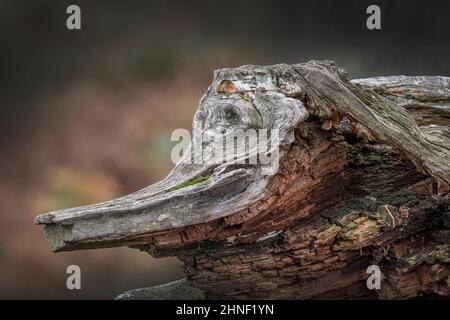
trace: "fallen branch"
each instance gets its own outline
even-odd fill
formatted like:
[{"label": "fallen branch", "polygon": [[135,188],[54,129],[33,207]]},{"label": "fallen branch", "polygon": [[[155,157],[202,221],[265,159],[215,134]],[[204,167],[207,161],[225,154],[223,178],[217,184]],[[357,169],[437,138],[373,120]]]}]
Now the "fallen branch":
[{"label": "fallen branch", "polygon": [[[130,195],[109,202],[52,212],[38,216],[35,222],[43,225],[52,250],[61,251],[126,245],[148,251],[155,256],[175,255],[184,261],[189,284],[203,291],[206,297],[232,298],[356,298],[361,297],[408,298],[427,293],[449,296],[450,231],[448,227],[448,186],[450,182],[450,77],[382,77],[350,81],[344,71],[330,62],[311,61],[305,64],[243,67],[216,71],[211,85],[201,100],[194,121],[194,139],[190,150],[200,149],[210,157],[212,145],[196,142],[196,136],[211,130],[229,132],[250,128],[277,129],[281,133],[276,145],[282,160],[275,176],[264,175],[260,164],[237,165],[231,162],[218,165],[192,165],[188,151],[165,180]],[[379,265],[384,275],[382,290],[372,291],[365,286],[366,268],[373,263]]]}]

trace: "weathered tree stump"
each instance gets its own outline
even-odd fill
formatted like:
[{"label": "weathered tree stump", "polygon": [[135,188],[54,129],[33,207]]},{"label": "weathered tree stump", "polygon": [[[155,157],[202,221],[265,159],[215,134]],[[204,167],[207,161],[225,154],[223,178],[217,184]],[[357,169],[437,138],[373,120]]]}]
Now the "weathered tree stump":
[{"label": "weathered tree stump", "polygon": [[[206,144],[196,145],[195,135],[208,129],[224,132],[252,128],[278,129],[281,137],[276,146],[280,150],[281,162],[275,176],[263,175],[259,164],[191,165],[185,156],[164,180],[130,195],[104,203],[51,212],[38,216],[35,222],[43,225],[52,250],[61,251],[118,246],[128,246],[144,250],[157,257],[176,256],[184,262],[189,285],[203,291],[205,298],[264,298],[287,299],[326,298],[413,298],[427,293],[450,297],[450,213],[448,189],[450,182],[450,77],[412,77],[400,76],[350,80],[345,72],[330,62],[311,61],[305,64],[243,67],[216,71],[211,85],[201,100],[193,122],[194,140],[191,147],[205,150],[212,146]],[[383,273],[381,290],[369,290],[366,286],[366,267],[377,264]]]}]

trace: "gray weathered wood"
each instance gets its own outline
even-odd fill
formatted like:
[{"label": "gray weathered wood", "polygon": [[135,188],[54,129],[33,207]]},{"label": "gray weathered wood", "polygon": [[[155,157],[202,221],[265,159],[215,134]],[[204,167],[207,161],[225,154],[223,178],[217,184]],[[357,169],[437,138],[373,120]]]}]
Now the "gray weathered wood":
[{"label": "gray weathered wood", "polygon": [[[420,171],[434,177],[442,184],[450,184],[449,131],[448,127],[450,98],[449,77],[383,77],[349,81],[345,72],[330,62],[312,62],[294,65],[254,66],[217,70],[211,85],[201,100],[193,122],[194,139],[191,148],[197,148],[195,137],[209,130],[215,132],[223,130],[230,133],[238,129],[261,128],[279,128],[281,135],[278,147],[284,152],[294,140],[294,129],[310,115],[319,118],[324,129],[336,127],[344,115],[359,124],[378,140],[392,146],[412,160]],[[264,197],[270,177],[261,174],[259,165],[236,166],[232,163],[217,165],[197,165],[187,164],[187,154],[164,180],[134,193],[108,202],[51,212],[38,216],[34,223],[45,225],[45,232],[53,251],[148,243],[151,235],[212,221],[243,210]],[[237,123],[229,123],[225,113],[231,107],[239,117]],[[205,154],[211,153],[212,146],[202,145]],[[191,184],[199,177],[205,177],[200,183]]]}]

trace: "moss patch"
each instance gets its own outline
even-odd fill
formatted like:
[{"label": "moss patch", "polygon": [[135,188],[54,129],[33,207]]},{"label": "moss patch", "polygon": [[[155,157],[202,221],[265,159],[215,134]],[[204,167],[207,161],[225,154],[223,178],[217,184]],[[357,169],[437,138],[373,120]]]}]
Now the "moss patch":
[{"label": "moss patch", "polygon": [[183,183],[172,188],[171,191],[177,190],[194,185],[205,181],[209,179],[210,176],[209,175],[207,176],[200,176],[187,181]]}]

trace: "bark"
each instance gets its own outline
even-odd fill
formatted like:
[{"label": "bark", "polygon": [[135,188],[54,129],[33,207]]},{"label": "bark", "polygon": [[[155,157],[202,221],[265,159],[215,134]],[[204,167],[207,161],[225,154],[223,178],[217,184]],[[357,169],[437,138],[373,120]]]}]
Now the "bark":
[{"label": "bark", "polygon": [[[232,130],[254,128],[280,129],[280,139],[274,147],[280,149],[282,162],[274,176],[263,175],[260,164],[237,165],[231,162],[220,165],[191,166],[184,157],[165,180],[131,195],[105,203],[49,213],[37,217],[36,223],[44,225],[51,249],[57,251],[125,245],[144,250],[157,257],[174,255],[184,261],[187,277],[191,286],[203,290],[206,298],[274,298],[278,299],[329,298],[411,298],[426,294],[450,296],[450,232],[449,228],[450,138],[450,77],[381,77],[351,81],[345,72],[330,62],[312,61],[304,64],[262,67],[250,66],[216,71],[213,82],[203,97],[194,119],[194,141],[191,147],[197,148],[195,136],[208,130]],[[379,265],[383,273],[382,290],[372,291],[366,287],[367,267],[373,264]],[[239,119],[230,119],[228,112],[231,106]],[[214,145],[200,144],[207,154]]]}]

